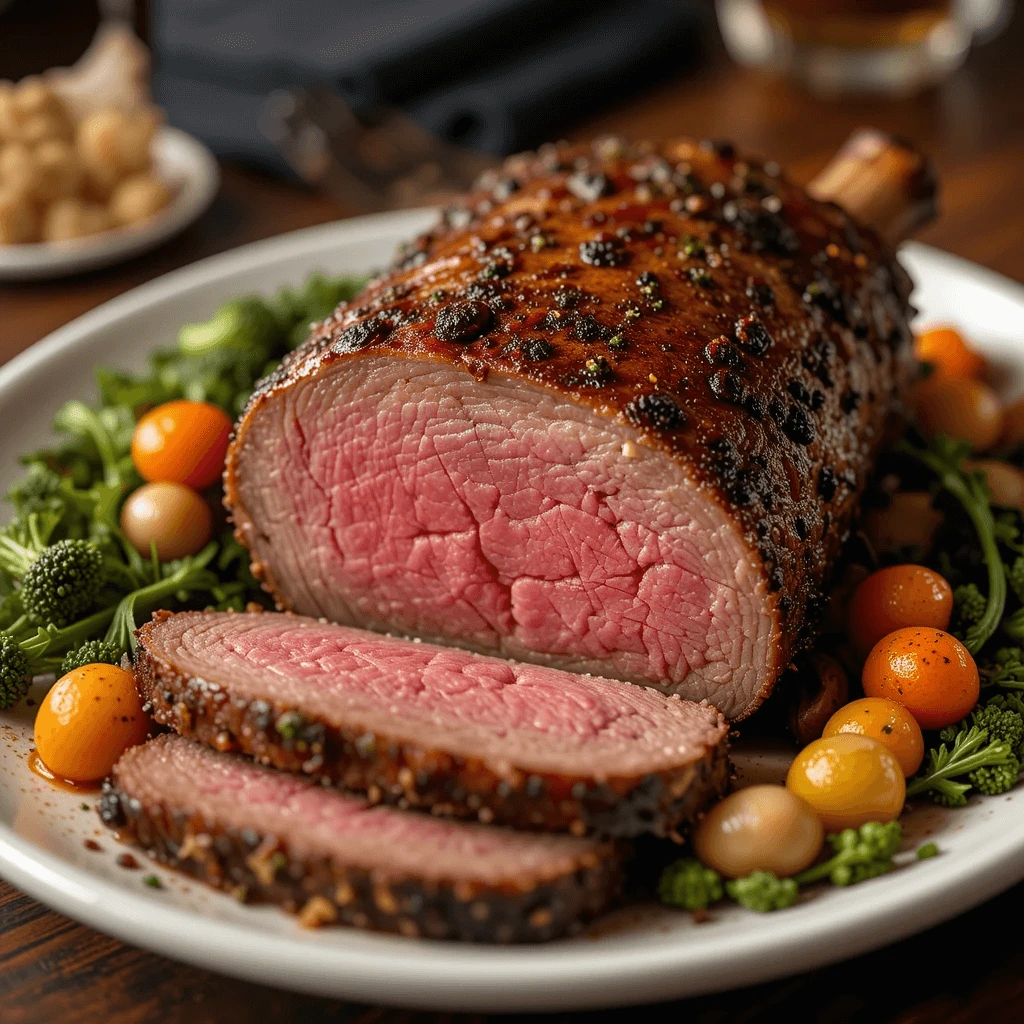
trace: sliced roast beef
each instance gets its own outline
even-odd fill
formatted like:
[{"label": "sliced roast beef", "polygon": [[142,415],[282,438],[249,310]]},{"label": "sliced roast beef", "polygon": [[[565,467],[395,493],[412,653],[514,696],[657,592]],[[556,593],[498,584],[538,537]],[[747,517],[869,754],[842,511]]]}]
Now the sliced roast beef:
[{"label": "sliced roast beef", "polygon": [[[227,502],[257,572],[282,607],[349,625],[394,631],[486,652],[647,684],[718,706],[731,719],[749,714],[812,634],[827,579],[870,467],[913,371],[907,280],[886,240],[825,199],[851,194],[868,215],[919,210],[928,208],[934,185],[915,158],[887,162],[862,146],[844,157],[843,172],[820,179],[814,200],[770,165],[739,154],[730,146],[689,142],[633,147],[604,140],[587,149],[556,146],[512,160],[403,253],[396,267],[339,310],[255,394],[237,429],[226,472]],[[913,186],[893,204],[876,185],[879,167],[913,175]]]},{"label": "sliced roast beef", "polygon": [[691,820],[723,792],[727,782],[727,725],[716,709],[618,681],[585,676],[372,633],[292,615],[190,612],[158,615],[137,632],[136,678],[157,720],[220,749],[240,751],[280,768],[322,778],[380,801],[517,826],[630,836],[642,833],[671,834]]},{"label": "sliced roast beef", "polygon": [[521,833],[480,824],[447,821],[384,807],[370,807],[364,801],[205,747],[188,739],[166,734],[123,754],[106,785],[98,808],[104,822],[157,858],[241,899],[273,902],[298,913],[306,924],[340,923],[415,936],[495,942],[539,941],[566,935],[604,908],[618,892],[621,856],[613,845],[574,837]]}]

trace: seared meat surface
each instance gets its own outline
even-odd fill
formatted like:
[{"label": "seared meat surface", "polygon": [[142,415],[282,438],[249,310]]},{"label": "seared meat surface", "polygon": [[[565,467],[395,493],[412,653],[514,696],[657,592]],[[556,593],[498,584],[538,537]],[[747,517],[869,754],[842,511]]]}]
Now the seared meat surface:
[{"label": "seared meat surface", "polygon": [[856,502],[912,372],[907,279],[887,243],[832,204],[814,200],[777,170],[725,147],[686,141],[632,148],[606,140],[586,149],[555,146],[509,161],[400,256],[396,266],[328,320],[255,394],[238,428],[226,470],[227,501],[256,570],[282,607],[345,624],[404,633],[491,653],[642,683],[717,705],[730,719],[750,714],[812,634],[829,571],[847,532]]},{"label": "seared meat surface", "polygon": [[160,613],[138,631],[135,670],[140,691],[158,721],[224,751],[240,751],[276,767],[330,781],[347,790],[369,794],[370,800],[525,828],[625,836],[681,830],[724,792],[727,781],[727,725],[714,708],[666,696],[653,689],[384,636],[290,614]]},{"label": "seared meat surface", "polygon": [[566,836],[530,835],[478,824],[446,821],[383,807],[371,808],[363,801],[173,735],[163,735],[122,755],[105,786],[99,807],[104,822],[153,856],[243,900],[275,903],[298,914],[305,925],[339,923],[414,936],[489,942],[541,941],[571,933],[616,897],[620,882],[620,854],[614,845]]}]

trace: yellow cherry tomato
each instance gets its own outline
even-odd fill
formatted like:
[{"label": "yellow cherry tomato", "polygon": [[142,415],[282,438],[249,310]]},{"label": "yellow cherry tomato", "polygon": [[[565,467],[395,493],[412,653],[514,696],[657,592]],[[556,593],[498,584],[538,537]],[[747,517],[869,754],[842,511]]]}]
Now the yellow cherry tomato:
[{"label": "yellow cherry tomato", "polygon": [[945,629],[949,624],[953,607],[952,589],[943,576],[923,566],[904,564],[881,569],[873,573],[859,585],[852,598],[849,610],[849,636],[860,656],[866,655],[879,640],[898,629],[909,626],[929,626]]},{"label": "yellow cherry tomato", "polygon": [[939,327],[924,332],[915,338],[915,353],[919,361],[932,365],[936,374],[950,377],[963,378],[982,379],[986,372],[986,361],[980,354],[970,348],[961,335],[952,327]]},{"label": "yellow cherry tomato", "polygon": [[195,491],[185,485],[167,482],[155,482],[144,485],[131,494],[121,509],[121,527],[130,542],[145,558],[150,556],[151,544],[155,544],[158,557],[162,560],[176,559],[195,554],[205,546],[211,537],[213,526],[212,513],[206,501]]},{"label": "yellow cherry tomato", "polygon": [[1003,425],[1003,410],[999,399],[994,390],[984,383],[968,378],[952,378],[939,375],[921,382],[915,391],[914,402],[919,424],[926,435],[946,434],[969,442],[973,451],[982,452],[992,447],[1001,436]]},{"label": "yellow cherry tomato", "polygon": [[218,481],[222,473],[232,425],[230,418],[219,408],[209,403],[181,400],[166,403],[155,408],[141,418],[136,426],[131,443],[132,460],[140,475],[147,481],[166,481],[184,484],[201,491]]},{"label": "yellow cherry tomato", "polygon": [[842,733],[814,741],[801,751],[790,767],[786,782],[787,788],[811,806],[828,832],[838,832],[851,827],[855,828],[869,821],[888,822],[899,816],[905,800],[905,778],[899,762],[889,749],[871,737],[849,733]]},{"label": "yellow cherry tomato", "polygon": [[978,701],[980,686],[978,669],[969,651],[952,635],[939,629],[912,627],[898,630],[879,641],[871,651],[863,667],[862,682],[866,696],[887,698],[905,706],[923,729],[939,729],[958,721],[968,714]]},{"label": "yellow cherry tomato", "polygon": [[74,670],[57,681],[42,702],[36,718],[34,732],[37,753],[47,768],[56,777],[77,782],[99,781],[108,775],[115,762],[126,749],[143,742],[149,733],[150,721],[142,706],[132,673],[116,666],[101,664],[90,664]]},{"label": "yellow cherry tomato", "polygon": [[692,839],[694,852],[700,861],[726,877],[737,878],[756,870],[772,871],[781,878],[793,875],[808,867],[816,858],[824,841],[824,831],[820,820],[810,806],[785,787],[765,784],[750,786],[735,792],[714,806],[698,823]]},{"label": "yellow cherry tomato", "polygon": [[866,697],[851,702],[838,710],[827,722],[823,731],[824,738],[847,733],[867,736],[876,740],[889,749],[898,761],[906,777],[913,775],[921,765],[924,755],[924,740],[920,725],[903,705],[884,698]]}]

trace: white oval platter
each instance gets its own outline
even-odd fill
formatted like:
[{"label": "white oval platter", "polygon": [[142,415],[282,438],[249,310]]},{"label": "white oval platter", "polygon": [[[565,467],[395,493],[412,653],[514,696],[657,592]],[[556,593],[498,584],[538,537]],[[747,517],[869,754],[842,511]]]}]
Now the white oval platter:
[{"label": "white oval platter", "polygon": [[[661,1000],[750,984],[847,958],[922,930],[995,895],[1024,877],[1024,806],[1021,792],[975,801],[960,811],[924,807],[907,815],[908,851],[927,838],[939,843],[941,855],[920,863],[907,854],[899,871],[850,889],[825,888],[790,910],[762,916],[734,908],[714,911],[711,922],[696,925],[688,915],[649,907],[620,912],[611,923],[577,939],[536,947],[473,947],[331,929],[304,931],[275,908],[248,908],[160,867],[129,871],[115,865],[119,849],[94,815],[95,797],[58,791],[28,771],[32,713],[25,708],[0,715],[0,875],[41,901],[89,925],[170,957],[261,983],[353,1000],[457,1011],[571,1010]],[[68,397],[91,397],[93,365],[139,366],[149,351],[172,344],[179,324],[208,316],[229,297],[301,282],[312,270],[361,273],[387,264],[396,245],[431,223],[429,210],[372,216],[319,227],[247,246],[187,267],[120,296],[62,328],[0,369],[0,490],[18,474],[17,454],[47,442],[52,412]],[[1024,288],[972,264],[924,246],[907,245],[903,256],[918,285],[915,298],[923,322],[948,321],[958,324],[1000,369],[1007,394],[1024,386]],[[784,771],[785,761],[762,753],[740,758],[749,779]],[[143,885],[143,876],[155,871],[164,884],[159,891]],[[86,838],[100,843],[100,852],[85,848]]]}]

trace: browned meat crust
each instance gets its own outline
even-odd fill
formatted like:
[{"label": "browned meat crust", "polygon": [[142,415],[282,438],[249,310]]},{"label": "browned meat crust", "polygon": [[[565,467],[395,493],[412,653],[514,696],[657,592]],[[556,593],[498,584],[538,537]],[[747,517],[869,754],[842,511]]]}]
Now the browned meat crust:
[{"label": "browned meat crust", "polygon": [[622,881],[620,850],[610,843],[583,854],[573,870],[552,881],[537,884],[528,878],[511,879],[492,887],[458,881],[440,884],[411,877],[382,884],[370,871],[341,866],[329,860],[294,857],[284,840],[249,829],[224,828],[171,806],[145,803],[120,788],[116,772],[105,784],[97,809],[103,822],[156,859],[247,902],[272,903],[297,914],[307,926],[335,923],[415,937],[498,943],[547,941],[572,934],[617,899]]},{"label": "browned meat crust", "polygon": [[[549,387],[612,418],[626,419],[644,431],[648,442],[691,464],[697,478],[739,522],[772,590],[778,629],[775,669],[780,672],[809,640],[823,604],[823,587],[846,534],[860,493],[913,369],[907,279],[887,244],[832,204],[815,201],[770,165],[740,155],[729,145],[676,141],[657,146],[604,140],[587,147],[552,146],[510,160],[401,255],[397,265],[313,331],[311,338],[258,389],[241,421],[226,469],[226,495],[242,542],[256,529],[239,503],[235,456],[251,421],[269,395],[336,361],[376,353],[447,362],[482,380],[491,370]],[[276,594],[273,565],[253,568]]]},{"label": "browned meat crust", "polygon": [[514,782],[482,760],[457,756],[355,728],[343,728],[311,718],[298,709],[264,701],[246,700],[232,695],[217,684],[186,676],[147,643],[149,623],[138,630],[134,669],[139,690],[157,721],[223,752],[241,752],[275,768],[326,780],[346,790],[367,794],[369,800],[409,808],[428,808],[434,813],[523,828],[622,837],[650,834],[666,836],[680,832],[726,792],[729,774],[728,743],[724,723],[720,742],[694,763],[675,770],[629,778],[598,778],[518,772]]}]

